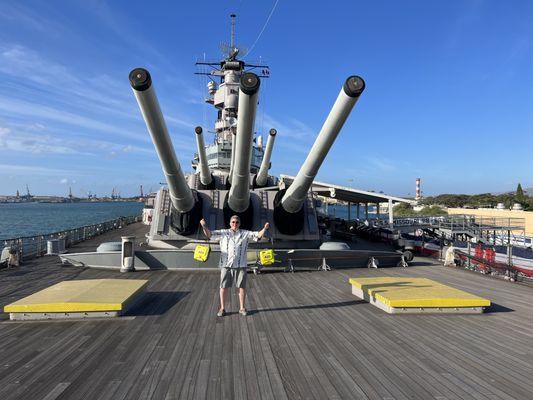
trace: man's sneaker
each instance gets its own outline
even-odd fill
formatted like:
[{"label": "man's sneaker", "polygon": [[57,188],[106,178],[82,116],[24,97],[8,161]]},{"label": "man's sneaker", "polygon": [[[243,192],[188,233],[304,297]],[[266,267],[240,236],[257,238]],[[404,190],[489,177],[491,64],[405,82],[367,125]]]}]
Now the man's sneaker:
[{"label": "man's sneaker", "polygon": [[226,315],[226,313],[224,309],[222,309],[217,312],[217,317],[222,317]]},{"label": "man's sneaker", "polygon": [[240,311],[239,309],[239,314],[243,316],[247,316],[247,312],[246,309],[241,309]]}]

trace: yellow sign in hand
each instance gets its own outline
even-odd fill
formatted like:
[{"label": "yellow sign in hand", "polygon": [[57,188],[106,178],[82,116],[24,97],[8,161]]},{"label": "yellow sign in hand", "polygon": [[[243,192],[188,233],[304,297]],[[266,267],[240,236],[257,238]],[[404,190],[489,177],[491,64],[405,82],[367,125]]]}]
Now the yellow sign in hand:
[{"label": "yellow sign in hand", "polygon": [[194,253],[194,260],[202,262],[205,262],[208,258],[210,250],[210,249],[209,245],[202,245],[200,244],[196,246]]},{"label": "yellow sign in hand", "polygon": [[275,262],[274,255],[274,251],[271,249],[264,249],[266,250],[261,250],[259,253],[260,262],[262,266],[274,264],[273,263]]}]

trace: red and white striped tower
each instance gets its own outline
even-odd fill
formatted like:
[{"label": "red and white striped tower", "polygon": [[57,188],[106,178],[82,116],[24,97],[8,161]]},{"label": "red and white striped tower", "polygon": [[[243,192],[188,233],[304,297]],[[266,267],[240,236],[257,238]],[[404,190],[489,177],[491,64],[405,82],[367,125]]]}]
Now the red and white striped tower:
[{"label": "red and white striped tower", "polygon": [[421,180],[420,178],[416,178],[416,185],[415,196],[415,200],[419,200],[421,197]]}]

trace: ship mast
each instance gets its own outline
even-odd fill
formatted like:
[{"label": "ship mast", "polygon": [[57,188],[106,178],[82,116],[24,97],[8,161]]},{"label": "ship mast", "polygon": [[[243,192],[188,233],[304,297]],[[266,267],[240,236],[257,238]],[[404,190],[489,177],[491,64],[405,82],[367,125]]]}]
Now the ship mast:
[{"label": "ship mast", "polygon": [[231,48],[234,49],[235,47],[235,20],[236,16],[235,14],[231,14],[230,16],[231,20]]},{"label": "ship mast", "polygon": [[[195,62],[197,66],[205,68],[194,74],[206,76],[210,79],[207,84],[208,96],[205,101],[215,107],[218,113],[214,129],[215,138],[214,143],[206,147],[209,170],[218,170],[229,171],[228,181],[231,182],[231,173],[234,160],[233,147],[237,131],[237,124],[239,97],[239,84],[241,76],[247,72],[253,72],[260,78],[269,78],[269,69],[268,65],[248,63],[241,59],[248,51],[236,43],[236,14],[230,14],[231,22],[230,43],[221,43],[220,46],[223,56],[222,60],[216,62],[202,61]],[[254,174],[258,171],[264,151],[260,146],[254,145],[252,158],[251,169]],[[197,154],[192,162],[192,167],[196,169],[199,159]]]}]

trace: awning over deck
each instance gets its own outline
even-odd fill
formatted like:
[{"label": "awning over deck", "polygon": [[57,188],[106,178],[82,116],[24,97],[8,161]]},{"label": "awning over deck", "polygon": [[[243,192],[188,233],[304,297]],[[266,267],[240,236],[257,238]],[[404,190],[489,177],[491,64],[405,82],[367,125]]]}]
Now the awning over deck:
[{"label": "awning over deck", "polygon": [[[410,200],[381,193],[372,192],[321,182],[314,181],[312,188],[314,192],[323,196],[355,204],[362,203],[382,203],[386,202],[415,204],[415,200]],[[287,187],[291,185],[295,177],[286,175],[280,175],[280,185]]]}]

